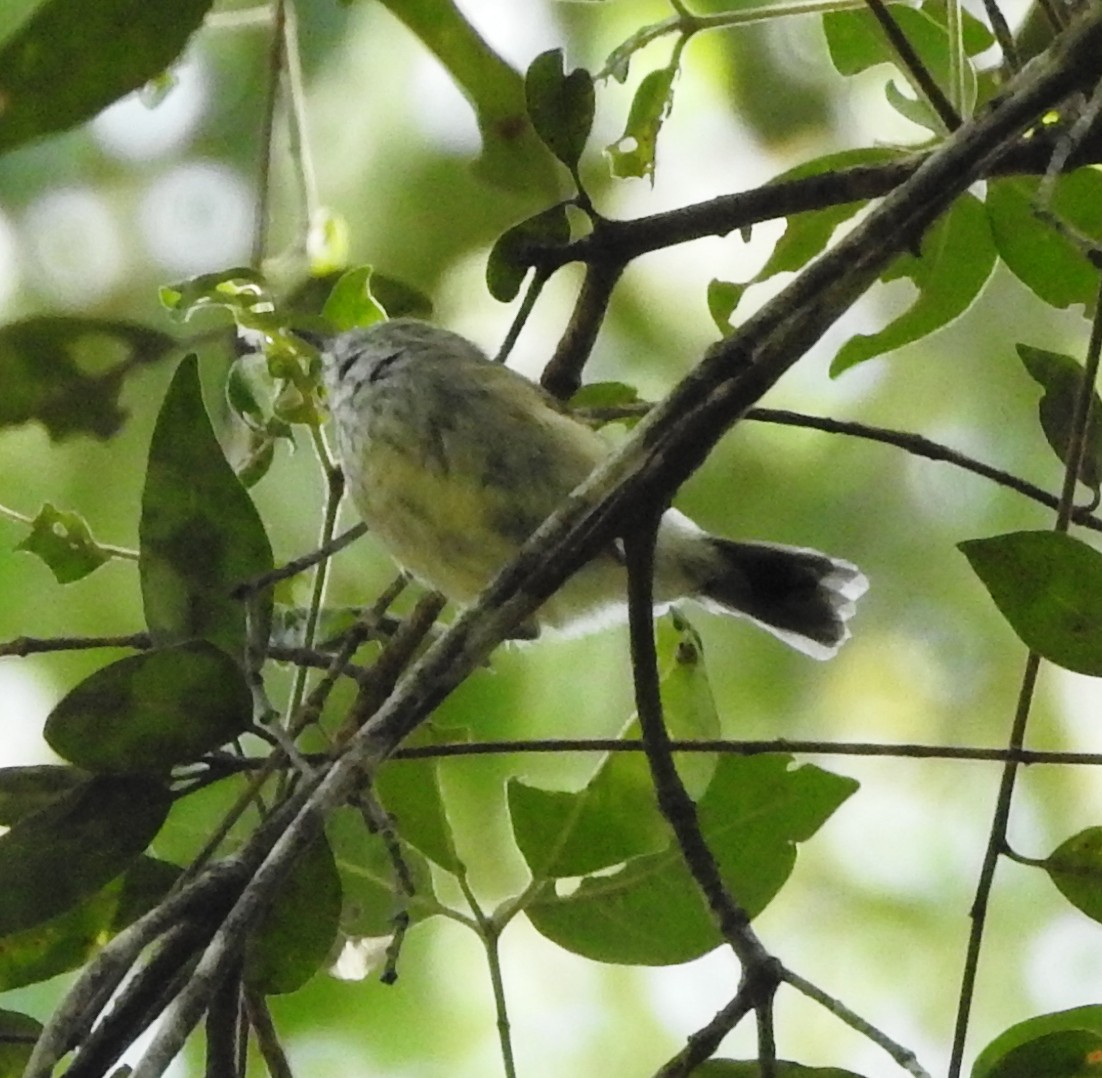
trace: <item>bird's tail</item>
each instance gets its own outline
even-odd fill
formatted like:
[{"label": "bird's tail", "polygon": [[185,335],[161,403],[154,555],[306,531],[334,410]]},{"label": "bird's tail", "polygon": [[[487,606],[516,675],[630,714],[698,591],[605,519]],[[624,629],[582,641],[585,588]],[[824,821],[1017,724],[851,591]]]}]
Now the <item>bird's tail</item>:
[{"label": "bird's tail", "polygon": [[853,615],[855,602],[868,588],[868,580],[854,565],[810,549],[763,543],[734,541],[711,536],[701,537],[700,542],[709,544],[705,558],[696,559],[701,570],[697,576],[694,598],[710,609],[748,619],[800,651],[818,659],[830,658],[850,635],[846,622]]}]

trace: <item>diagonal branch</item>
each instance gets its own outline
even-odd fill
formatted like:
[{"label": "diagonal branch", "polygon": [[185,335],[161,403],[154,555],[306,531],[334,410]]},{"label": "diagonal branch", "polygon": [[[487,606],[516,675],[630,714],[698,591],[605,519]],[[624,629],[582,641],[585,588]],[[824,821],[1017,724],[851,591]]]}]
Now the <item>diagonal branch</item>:
[{"label": "diagonal branch", "polygon": [[634,434],[543,524],[470,609],[413,665],[374,715],[349,740],[344,754],[326,771],[306,779],[278,815],[282,830],[220,927],[196,969],[195,993],[180,998],[165,1017],[173,1032],[157,1039],[135,1071],[135,1078],[161,1075],[175,1046],[203,1015],[201,987],[219,980],[224,964],[299,854],[307,847],[328,813],[338,807],[469,674],[582,563],[620,534],[640,505],[661,505],[700,464],[721,436],[764,394],[871,284],[896,255],[907,248],[977,178],[995,166],[1015,139],[1073,90],[1102,76],[1102,11],[1094,11],[1016,78],[983,116],[962,126],[835,248],[823,255],[736,333],[719,344],[635,430]]}]

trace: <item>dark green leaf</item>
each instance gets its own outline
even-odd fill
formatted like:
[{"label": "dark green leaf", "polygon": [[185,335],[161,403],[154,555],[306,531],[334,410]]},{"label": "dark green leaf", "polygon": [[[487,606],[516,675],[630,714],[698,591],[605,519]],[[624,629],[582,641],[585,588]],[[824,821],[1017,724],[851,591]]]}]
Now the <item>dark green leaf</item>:
[{"label": "dark green leaf", "polygon": [[66,765],[32,765],[32,766],[0,768],[0,826],[9,826],[24,816],[42,809],[89,778],[88,774],[77,768]]},{"label": "dark green leaf", "polygon": [[47,501],[33,520],[31,534],[15,548],[25,550],[38,556],[51,570],[60,584],[71,583],[88,575],[113,557],[96,542],[86,521],[77,513],[57,509]]},{"label": "dark green leaf", "polygon": [[1096,1078],[1102,1071],[1102,1036],[1095,1032],[1079,1029],[1046,1033],[1013,1049],[992,1064],[986,1072],[987,1078]]},{"label": "dark green leaf", "polygon": [[656,159],[656,143],[662,124],[672,108],[673,82],[677,72],[675,67],[671,66],[648,73],[641,82],[635,93],[624,132],[618,140],[606,147],[612,174],[620,178],[639,177],[653,177]]},{"label": "dark green leaf", "polygon": [[[1026,177],[1013,177],[988,181],[986,207],[992,233],[999,255],[1014,274],[1044,302],[1062,308],[1081,303],[1090,309],[1094,302],[1098,286],[1097,271],[1075,244],[1038,216],[1035,207],[1040,180]],[[1102,240],[1102,175],[1092,168],[1083,168],[1060,176],[1055,186],[1051,203],[1047,208],[1059,218],[1096,241]]]},{"label": "dark green leaf", "polygon": [[[630,860],[619,872],[585,877],[577,889],[565,897],[545,893],[524,911],[537,930],[564,948],[595,960],[623,964],[659,965],[684,962],[710,951],[722,940],[676,845],[670,842],[662,851]],[[796,857],[796,842],[807,840],[854,790],[857,783],[808,765],[794,769],[789,755],[748,758],[724,757],[719,761],[713,780],[698,805],[701,827],[728,887],[752,917],[761,911],[780,889],[790,873]]]},{"label": "dark green leaf", "polygon": [[138,366],[160,359],[176,344],[168,335],[133,323],[87,318],[46,316],[27,319],[0,328],[0,369],[5,391],[0,396],[0,428],[38,419],[54,441],[80,433],[106,439],[117,432],[126,416],[117,402],[125,377]]},{"label": "dark green leaf", "polygon": [[532,245],[562,245],[570,240],[570,228],[565,206],[558,204],[513,226],[500,236],[492,248],[487,262],[486,277],[488,289],[493,297],[502,302],[510,302],[516,295],[531,266],[526,254]]},{"label": "dark green leaf", "polygon": [[29,1060],[35,1043],[41,1034],[43,1027],[36,1019],[24,1014],[8,1010],[0,1010],[0,1078],[20,1078]]},{"label": "dark green leaf", "polygon": [[1102,827],[1092,827],[1078,833],[1061,844],[1044,863],[1044,867],[1055,885],[1069,902],[1093,920],[1102,922]]},{"label": "dark green leaf", "polygon": [[992,1078],[997,1072],[994,1068],[1021,1046],[1035,1043],[1044,1036],[1064,1031],[1080,1032],[1089,1031],[1102,1037],[1102,1006],[1090,1005],[1033,1017],[1010,1027],[988,1044],[978,1056],[973,1067],[971,1078]]},{"label": "dark green leaf", "polygon": [[41,811],[21,818],[0,840],[0,878],[6,882],[0,890],[0,938],[49,920],[80,903],[126,869],[150,843],[162,826],[173,798],[164,784],[142,776],[96,777],[60,797]]},{"label": "dark green leaf", "polygon": [[46,0],[0,49],[0,99],[5,104],[0,116],[0,150],[70,127],[95,115],[110,103],[154,78],[178,57],[211,6],[212,0],[177,0],[173,4],[137,3],[132,0],[98,0],[94,3],[74,5],[70,0]]},{"label": "dark green leaf", "polygon": [[482,140],[482,155],[475,168],[476,175],[495,186],[515,192],[533,194],[546,201],[555,197],[560,186],[553,157],[536,135],[527,114],[523,78],[487,45],[451,0],[381,0],[394,16],[403,22],[438,59],[473,106]]},{"label": "dark green leaf", "polygon": [[296,991],[318,970],[329,955],[337,935],[342,903],[341,882],[329,843],[324,836],[319,836],[297,861],[247,942],[245,956],[245,979],[250,988],[264,994],[282,994]]},{"label": "dark green leaf", "polygon": [[525,89],[528,112],[537,134],[561,162],[574,173],[591,129],[595,107],[593,80],[588,71],[578,68],[567,75],[564,71],[564,57],[561,49],[553,49],[540,54],[530,65],[526,74]]},{"label": "dark green leaf", "polygon": [[910,308],[877,334],[853,336],[841,349],[833,361],[831,372],[836,375],[862,361],[899,348],[922,338],[947,325],[968,309],[990,276],[995,264],[995,252],[982,203],[969,194],[964,194],[924,237],[920,259],[908,254],[897,259],[881,278],[886,282],[908,277],[919,291],[918,297]]},{"label": "dark green leaf", "polygon": [[[1076,405],[1083,380],[1083,369],[1073,357],[1019,344],[1017,351],[1028,372],[1045,390],[1039,405],[1039,418],[1047,440],[1061,462],[1067,466]],[[1097,493],[1102,481],[1102,404],[1097,393],[1092,391],[1092,402],[1084,451],[1078,478]]]},{"label": "dark green leaf", "polygon": [[374,272],[371,266],[363,265],[346,271],[339,278],[324,305],[322,314],[332,325],[337,332],[367,326],[387,318],[387,313],[373,295],[372,277]]},{"label": "dark green leaf", "polygon": [[[208,639],[235,657],[244,654],[246,605],[231,595],[236,586],[272,568],[271,549],[258,513],[222,453],[203,405],[196,358],[192,355],[182,362],[167,393],[153,435],[142,502],[139,566],[147,625],[157,641],[169,643],[194,638]],[[266,593],[258,614],[258,634],[264,639],[270,615],[270,594]]]},{"label": "dark green leaf", "polygon": [[144,856],[137,859],[123,874],[73,908],[45,922],[7,936],[0,943],[0,992],[39,982],[82,965],[116,934],[154,906],[167,892],[181,872],[176,866]]},{"label": "dark green leaf", "polygon": [[1074,671],[1095,676],[1102,675],[1102,554],[1068,535],[1044,531],[1026,531],[964,542],[958,545],[1014,631],[1027,646],[1049,660]]},{"label": "dark green leaf", "polygon": [[191,761],[240,735],[249,725],[252,707],[251,695],[242,670],[224,651],[205,641],[195,641],[127,657],[97,671],[76,686],[55,706],[45,725],[45,739],[62,758],[91,771],[121,773],[166,772],[175,764]]}]

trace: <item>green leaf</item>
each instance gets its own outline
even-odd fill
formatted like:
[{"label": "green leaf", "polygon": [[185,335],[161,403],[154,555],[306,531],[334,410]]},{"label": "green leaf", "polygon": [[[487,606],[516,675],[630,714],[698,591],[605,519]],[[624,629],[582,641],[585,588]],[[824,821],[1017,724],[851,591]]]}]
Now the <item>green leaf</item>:
[{"label": "green leaf", "polygon": [[322,966],[334,944],[341,914],[341,882],[330,846],[324,835],[320,835],[296,862],[245,945],[245,979],[250,988],[264,994],[283,994],[296,991]]},{"label": "green leaf", "polygon": [[30,535],[14,548],[35,554],[50,568],[60,584],[71,583],[88,575],[113,556],[96,542],[87,523],[79,514],[65,510],[59,510],[47,502],[41,508],[33,521]]},{"label": "green leaf", "polygon": [[1016,1047],[994,1062],[985,1073],[988,1078],[1096,1078],[1102,1070],[1102,1036],[1092,1031],[1079,1029],[1049,1032]]},{"label": "green leaf", "polygon": [[89,775],[77,768],[67,765],[32,765],[28,766],[0,768],[0,826],[9,826],[28,814],[41,810],[88,779]]},{"label": "green leaf", "polygon": [[29,1060],[35,1044],[43,1030],[42,1024],[30,1016],[17,1012],[0,1009],[0,1078],[20,1078]]},{"label": "green leaf", "polygon": [[[272,552],[258,512],[224,457],[213,432],[203,404],[196,357],[190,356],[180,364],[161,409],[151,441],[139,530],[139,569],[146,620],[154,639],[165,644],[199,637],[213,642],[235,657],[243,655],[246,630],[246,604],[232,597],[234,587],[272,568]],[[270,592],[257,600],[258,634],[264,640],[270,616]]]},{"label": "green leaf", "polygon": [[832,363],[831,374],[836,375],[864,360],[899,348],[920,339],[949,324],[968,309],[990,276],[995,264],[995,252],[982,203],[969,194],[964,194],[924,237],[921,258],[908,254],[897,259],[881,277],[885,282],[908,277],[919,291],[918,299],[906,311],[878,333],[852,337],[841,349]]},{"label": "green leaf", "polygon": [[66,760],[91,771],[113,773],[166,772],[175,764],[191,761],[240,735],[249,725],[252,709],[251,694],[240,666],[222,650],[204,641],[195,641],[127,657],[97,671],[76,686],[57,704],[46,721],[44,736],[51,747]]},{"label": "green leaf", "polygon": [[724,338],[734,332],[735,328],[731,321],[732,316],[749,284],[741,284],[713,278],[709,283],[707,289],[707,302],[709,313]]},{"label": "green leaf", "polygon": [[527,256],[531,245],[563,245],[570,240],[570,228],[565,205],[560,203],[511,227],[497,239],[488,257],[486,273],[487,287],[493,297],[501,302],[508,302],[515,298],[531,266]]},{"label": "green leaf", "polygon": [[[726,335],[732,331],[731,319],[746,290],[752,285],[763,282],[780,273],[799,271],[826,248],[838,227],[860,211],[866,200],[851,202],[793,214],[786,219],[785,232],[777,242],[767,262],[755,276],[744,282],[713,281],[709,286],[708,297],[709,311],[721,332]],[[827,173],[864,165],[882,164],[898,159],[901,152],[892,149],[873,147],[846,151],[822,156],[783,173],[772,182],[776,186]]]},{"label": "green leaf", "polygon": [[[759,1078],[763,1072],[760,1063],[756,1061],[738,1061],[713,1058],[694,1068],[691,1072],[692,1078]],[[854,1072],[832,1067],[809,1067],[798,1063],[781,1060],[776,1060],[774,1074],[779,1078],[862,1078]]]},{"label": "green leaf", "polygon": [[322,314],[338,332],[360,327],[365,327],[387,318],[387,313],[373,295],[372,286],[373,268],[368,264],[345,271],[334,286],[323,307]]},{"label": "green leaf", "polygon": [[82,965],[124,928],[153,907],[166,894],[181,872],[178,867],[142,855],[121,875],[81,903],[51,919],[0,939],[0,992],[42,981]]},{"label": "green leaf", "polygon": [[272,379],[266,357],[259,353],[250,353],[238,357],[231,366],[226,379],[226,400],[232,411],[241,421],[245,429],[242,433],[244,446],[239,448],[231,464],[245,489],[250,488],[266,474],[274,460],[276,445],[282,441],[293,451],[295,446],[293,427],[274,413],[279,385]]},{"label": "green leaf", "polygon": [[[1102,1037],[1102,1006],[1089,1005],[1029,1018],[1007,1029],[984,1048],[974,1063],[971,1078],[992,1078],[1001,1072],[1001,1078],[1008,1078],[1007,1074],[994,1069],[1007,1057],[1011,1057],[1018,1048],[1035,1043],[1045,1036],[1065,1031],[1078,1032],[1087,1031]],[[1036,1078],[1038,1073],[1047,1074],[1046,1070],[1034,1074],[1031,1078]],[[1089,1078],[1095,1078],[1097,1067]]]},{"label": "green leaf", "polygon": [[343,903],[340,927],[346,935],[354,937],[383,937],[393,933],[396,913],[405,911],[412,925],[437,911],[433,891],[431,867],[418,851],[403,843],[401,847],[402,859],[413,883],[414,895],[409,901],[403,896],[384,838],[377,832],[370,832],[359,811],[347,806],[335,811],[327,821],[326,834],[332,846],[342,885]]},{"label": "green leaf", "polygon": [[606,147],[612,174],[618,178],[649,177],[653,180],[656,158],[656,145],[661,126],[672,108],[673,83],[677,70],[674,65],[647,73],[635,93],[624,132],[618,140]]},{"label": "green leaf", "polygon": [[1102,827],[1093,827],[1084,830],[1066,840],[1046,860],[1043,866],[1057,888],[1072,905],[1094,920],[1102,922]]},{"label": "green leaf", "polygon": [[553,49],[540,54],[529,66],[525,80],[525,90],[528,112],[537,134],[561,162],[574,174],[592,126],[595,107],[593,79],[587,70],[579,68],[567,75],[564,71],[564,57],[561,49]]},{"label": "green leaf", "polygon": [[167,815],[173,796],[162,783],[140,775],[92,778],[38,812],[22,817],[0,840],[0,878],[6,882],[0,890],[0,937],[5,937],[48,920],[73,907],[97,891],[132,864],[155,837]]},{"label": "green leaf", "polygon": [[[666,849],[671,841],[668,827],[658,810],[649,767],[642,752],[606,754],[590,782],[578,793],[542,790],[512,779],[507,790],[515,838],[535,879],[574,877],[602,870],[636,857]],[[696,631],[675,611],[658,621],[660,692],[665,723],[672,737],[687,740],[715,738],[719,733],[719,722],[702,658],[702,647]],[[700,797],[708,787],[716,764],[713,754],[685,754],[678,762],[678,771],[691,796]],[[633,716],[622,734],[626,738],[639,739],[641,729]]]},{"label": "green leaf", "polygon": [[117,402],[125,377],[138,367],[161,359],[176,343],[166,334],[130,322],[88,318],[43,316],[15,322],[0,328],[0,371],[5,391],[0,396],[0,428],[39,420],[54,441],[82,433],[106,440],[118,431],[127,415]]},{"label": "green leaf", "polygon": [[[407,842],[444,869],[457,874],[462,867],[456,852],[451,826],[447,816],[440,781],[438,761],[433,759],[390,760],[379,772],[375,780],[375,790],[383,806],[391,816],[398,834]],[[412,746],[437,744],[439,740],[434,729],[424,726],[402,744]],[[456,740],[455,731],[449,731],[448,742]]]},{"label": "green leaf", "polygon": [[1068,669],[1093,676],[1102,676],[1102,555],[1089,546],[1065,534],[1043,531],[1023,531],[990,538],[966,541],[958,545],[1013,630],[1027,646],[1049,660]]},{"label": "green leaf", "polygon": [[[899,63],[897,55],[877,21],[868,10],[828,11],[822,19],[832,62],[841,75],[851,76],[883,62],[894,64],[909,81],[909,75]],[[937,84],[944,89],[949,86],[949,49],[945,2],[935,3],[928,0],[920,9],[892,5],[891,15]],[[967,56],[976,56],[995,43],[992,33],[979,19],[967,12],[962,12],[963,45]],[[923,100],[907,101],[893,86],[887,97],[908,119],[937,131],[943,130],[943,126]],[[965,114],[971,111],[977,96],[977,76],[970,63],[964,70],[967,96]]]},{"label": "green leaf", "polygon": [[[1083,380],[1083,369],[1073,357],[1018,343],[1017,351],[1028,372],[1045,390],[1039,405],[1039,418],[1047,441],[1065,467],[1068,463],[1072,429],[1076,405]],[[1098,494],[1102,481],[1102,404],[1096,391],[1092,392],[1092,403],[1089,417],[1085,450],[1077,477]]]},{"label": "green leaf", "polygon": [[611,381],[589,383],[581,387],[569,400],[569,406],[572,410],[587,409],[596,409],[627,406],[643,403],[636,388],[626,383]]},{"label": "green leaf", "polygon": [[482,155],[475,167],[475,174],[488,183],[507,190],[535,195],[546,201],[557,196],[560,183],[553,157],[535,133],[527,113],[523,78],[487,45],[451,0],[381,0],[391,13],[406,25],[437,58],[473,106],[482,140]]},{"label": "green leaf", "polygon": [[112,102],[154,78],[180,55],[192,33],[199,28],[212,0],[178,0],[172,4],[136,3],[131,0],[97,0],[92,4],[75,5],[69,0],[46,0],[0,49],[0,98],[5,104],[0,116],[0,151],[86,121]]},{"label": "green leaf", "polygon": [[[713,921],[676,845],[670,842],[662,851],[633,859],[615,873],[586,876],[576,890],[564,897],[547,892],[525,908],[526,915],[539,932],[569,951],[600,961],[622,964],[660,965],[684,962],[708,952],[722,942]],[[753,917],[765,907],[788,878],[796,858],[796,842],[807,840],[854,790],[857,783],[809,765],[794,768],[790,755],[774,755],[751,758],[723,757],[719,762],[713,779],[697,808],[704,836],[731,891]]]},{"label": "green leaf", "polygon": [[[1062,308],[1082,303],[1091,310],[1098,288],[1097,271],[1075,244],[1039,217],[1034,209],[1040,181],[1034,178],[1014,177],[987,181],[986,208],[992,234],[999,255],[1013,273],[1045,303]],[[1048,210],[1095,241],[1102,240],[1102,174],[1091,167],[1060,175]]]}]

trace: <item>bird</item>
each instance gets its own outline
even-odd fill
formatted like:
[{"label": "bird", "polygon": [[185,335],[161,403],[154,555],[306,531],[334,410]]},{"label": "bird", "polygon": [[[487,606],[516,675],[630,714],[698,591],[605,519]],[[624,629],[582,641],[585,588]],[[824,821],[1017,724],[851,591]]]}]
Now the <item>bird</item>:
[{"label": "bird", "polygon": [[[393,559],[419,581],[461,606],[469,605],[537,528],[611,451],[606,439],[538,385],[515,370],[490,360],[475,344],[459,334],[418,319],[400,318],[317,338],[327,403],[347,490],[360,517]],[[869,581],[854,564],[809,548],[713,536],[672,507],[661,517],[655,545],[654,594],[657,611],[679,600],[694,600],[706,609],[751,622],[797,650],[816,659],[831,658],[850,635],[848,622]],[[583,633],[627,617],[626,572],[622,546],[616,543],[580,567],[535,611],[537,626],[568,635]]]}]

